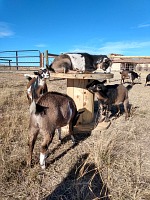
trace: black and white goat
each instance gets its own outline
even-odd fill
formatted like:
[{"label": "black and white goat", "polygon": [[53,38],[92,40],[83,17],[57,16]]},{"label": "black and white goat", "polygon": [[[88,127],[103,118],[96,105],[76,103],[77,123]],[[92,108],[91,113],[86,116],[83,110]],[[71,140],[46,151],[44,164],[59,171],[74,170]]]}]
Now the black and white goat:
[{"label": "black and white goat", "polygon": [[103,84],[107,81],[105,80],[102,82],[96,80],[91,83],[87,85],[87,89],[92,92],[95,93],[98,100],[101,106],[102,111],[105,107],[106,111],[106,122],[108,119],[108,114],[112,105],[116,105],[118,109],[118,111],[117,115],[121,114],[120,113],[120,104],[123,104],[124,106],[125,114],[126,112],[125,119],[126,119],[129,117],[130,113],[129,103],[128,92],[132,87],[133,86],[129,85],[126,87],[125,86],[121,84],[109,85],[105,85]]},{"label": "black and white goat", "polygon": [[120,72],[121,76],[121,84],[124,83],[125,83],[125,79],[130,79],[132,84],[134,84],[134,80],[137,79],[138,79],[138,82],[140,80],[141,76],[140,72],[138,75],[137,73],[133,71],[123,70],[124,71]]},{"label": "black and white goat", "polygon": [[34,147],[35,142],[38,134],[41,133],[43,137],[43,141],[41,145],[40,158],[40,164],[43,169],[45,169],[45,162],[47,154],[48,147],[52,141],[55,133],[55,130],[60,128],[69,124],[69,133],[71,137],[73,144],[75,141],[73,134],[73,127],[75,126],[80,114],[85,111],[77,111],[76,105],[73,99],[70,97],[68,95],[56,92],[48,92],[39,98],[37,102],[33,101],[30,106],[30,115],[29,136],[29,151],[28,162],[27,160],[28,165],[31,165],[32,155]]},{"label": "black and white goat", "polygon": [[102,71],[106,71],[108,67],[109,67],[112,65],[112,61],[111,60],[108,56],[104,55],[93,55],[86,53],[68,53],[64,54],[60,54],[59,56],[56,56],[52,63],[48,66],[46,67],[51,71],[57,73],[89,73],[93,72],[98,69],[101,69]]},{"label": "black and white goat", "polygon": [[147,87],[147,83],[150,82],[150,75],[149,73],[146,77],[145,87],[146,85]]},{"label": "black and white goat", "polygon": [[38,71],[33,73],[38,77],[31,77],[31,75],[26,74],[24,75],[29,81],[27,85],[27,97],[30,105],[33,99],[36,100],[42,95],[47,92],[48,92],[47,84],[46,83],[46,78],[47,80],[50,76],[50,74],[48,70],[46,69],[42,69],[42,68]]}]

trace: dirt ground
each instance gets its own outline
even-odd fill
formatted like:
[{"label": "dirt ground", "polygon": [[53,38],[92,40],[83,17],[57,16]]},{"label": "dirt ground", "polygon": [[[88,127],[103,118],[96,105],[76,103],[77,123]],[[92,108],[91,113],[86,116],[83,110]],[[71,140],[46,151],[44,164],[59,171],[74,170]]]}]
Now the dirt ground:
[{"label": "dirt ground", "polygon": [[[148,72],[142,72],[140,84],[136,81],[133,87],[129,92],[129,99],[131,106],[131,116],[126,122],[124,114],[116,119],[111,119],[111,124],[109,128],[105,130],[96,130],[74,134],[77,140],[77,144],[72,145],[71,141],[66,132],[63,133],[63,144],[59,143],[57,135],[55,135],[54,139],[49,148],[50,154],[47,160],[47,170],[41,170],[39,164],[39,151],[41,138],[39,137],[35,147],[33,158],[33,167],[29,169],[26,165],[27,139],[28,135],[29,107],[26,96],[26,85],[27,81],[22,74],[8,73],[0,73],[0,108],[1,136],[0,140],[1,152],[1,160],[0,169],[1,173],[0,194],[3,200],[10,199],[21,199],[56,200],[73,200],[112,199],[119,200],[123,199],[150,200],[150,86],[144,86],[145,82],[145,78]],[[66,93],[66,80],[52,80],[48,81],[48,91],[55,90]],[[110,84],[120,83],[120,76],[119,72],[114,72],[114,78],[110,80]]]}]

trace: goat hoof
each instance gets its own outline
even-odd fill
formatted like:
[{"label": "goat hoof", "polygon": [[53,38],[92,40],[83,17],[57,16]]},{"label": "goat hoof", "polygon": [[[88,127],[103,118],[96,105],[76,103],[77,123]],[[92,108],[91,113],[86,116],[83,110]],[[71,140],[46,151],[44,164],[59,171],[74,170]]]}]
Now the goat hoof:
[{"label": "goat hoof", "polygon": [[98,122],[99,123],[103,122],[104,121],[106,117],[102,114],[99,119]]},{"label": "goat hoof", "polygon": [[77,144],[77,141],[75,140],[73,141],[72,142],[73,145]]},{"label": "goat hoof", "polygon": [[110,122],[110,119],[106,118],[108,119],[103,120],[106,122]]},{"label": "goat hoof", "polygon": [[43,170],[47,168],[46,167],[45,165],[41,165],[41,167]]},{"label": "goat hoof", "polygon": [[26,162],[27,167],[31,168],[31,160],[27,159]]},{"label": "goat hoof", "polygon": [[106,118],[103,118],[99,120],[98,123],[100,123],[106,120],[104,119]]},{"label": "goat hoof", "polygon": [[31,164],[27,163],[26,166],[29,168],[31,168]]},{"label": "goat hoof", "polygon": [[62,139],[59,139],[59,143],[62,144]]}]

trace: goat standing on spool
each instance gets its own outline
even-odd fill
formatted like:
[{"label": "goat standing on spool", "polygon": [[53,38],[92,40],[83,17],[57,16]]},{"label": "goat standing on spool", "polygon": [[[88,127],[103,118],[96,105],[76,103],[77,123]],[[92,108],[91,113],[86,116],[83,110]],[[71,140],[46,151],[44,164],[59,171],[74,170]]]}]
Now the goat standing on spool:
[{"label": "goat standing on spool", "polygon": [[[45,170],[45,162],[47,154],[48,147],[52,141],[54,136],[55,132],[56,129],[60,130],[60,128],[69,124],[69,133],[71,137],[73,143],[75,143],[75,140],[73,134],[73,127],[75,126],[80,114],[85,111],[77,111],[76,105],[73,99],[67,95],[61,93],[55,92],[48,92],[41,96],[35,104],[34,100],[30,106],[30,114],[29,135],[29,155],[27,163],[31,166],[32,155],[36,139],[39,132],[41,133],[43,137],[43,141],[41,145],[40,158],[40,164],[43,170],[44,168]],[[59,135],[60,140],[61,139],[61,135]]]},{"label": "goat standing on spool", "polygon": [[46,69],[42,69],[42,68],[38,71],[33,73],[38,77],[33,77],[33,79],[30,75],[26,74],[24,75],[29,81],[27,85],[27,97],[30,105],[33,100],[33,98],[36,102],[38,98],[45,93],[48,92],[47,84],[46,83],[46,78],[47,80],[50,76],[50,74],[48,70]]}]

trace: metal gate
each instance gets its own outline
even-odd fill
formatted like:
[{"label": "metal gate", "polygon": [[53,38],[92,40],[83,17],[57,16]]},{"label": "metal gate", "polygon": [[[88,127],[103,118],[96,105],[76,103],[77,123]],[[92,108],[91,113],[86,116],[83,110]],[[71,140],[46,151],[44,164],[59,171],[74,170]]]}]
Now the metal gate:
[{"label": "metal gate", "polygon": [[19,50],[15,51],[1,51],[0,54],[0,66],[7,67],[16,67],[17,71],[19,68],[19,67],[23,68],[23,67],[27,68],[28,67],[42,67],[42,55],[39,50]]}]

